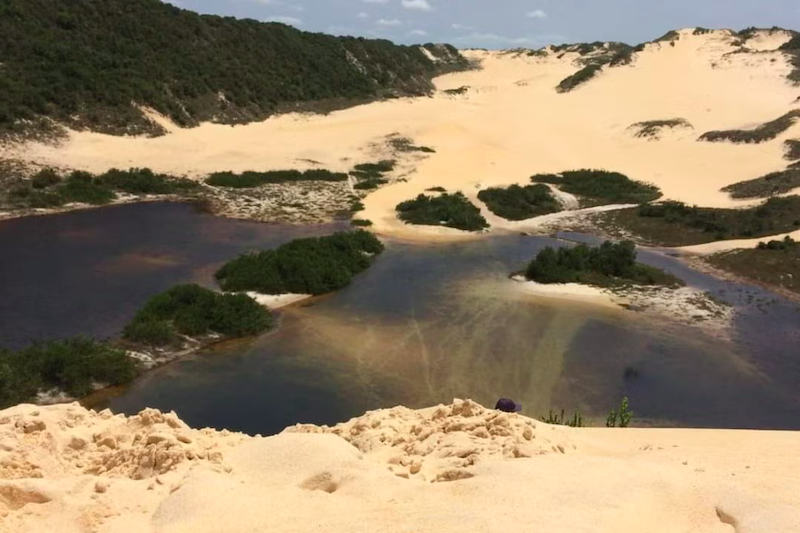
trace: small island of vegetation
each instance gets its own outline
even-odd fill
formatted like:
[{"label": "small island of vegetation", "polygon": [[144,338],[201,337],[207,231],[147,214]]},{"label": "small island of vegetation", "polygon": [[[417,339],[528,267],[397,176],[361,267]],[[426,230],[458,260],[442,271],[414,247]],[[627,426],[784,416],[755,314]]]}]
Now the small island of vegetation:
[{"label": "small island of vegetation", "polygon": [[785,170],[771,173],[756,179],[739,182],[725,187],[721,190],[730,194],[732,198],[740,199],[763,198],[784,194],[800,187],[800,168],[790,168]]},{"label": "small island of vegetation", "polygon": [[793,126],[800,117],[800,110],[793,110],[776,119],[749,130],[733,130],[711,131],[704,134],[699,138],[700,141],[715,142],[720,142],[727,141],[735,143],[761,143],[773,140],[779,135]]},{"label": "small island of vegetation", "polygon": [[215,336],[223,338],[234,338],[254,335],[267,330],[272,326],[272,319],[268,310],[246,295],[236,294],[221,294],[194,284],[177,286],[165,292],[152,297],[124,330],[123,339],[134,343],[152,347],[162,347],[182,344],[182,337],[190,337]]},{"label": "small island of vegetation", "polygon": [[544,284],[565,283],[579,283],[606,288],[616,288],[636,285],[678,287],[684,284],[681,280],[659,269],[636,262],[637,254],[635,244],[630,241],[615,243],[607,241],[598,247],[590,247],[584,244],[569,248],[545,248],[530,262],[525,271],[525,277],[529,280]]},{"label": "small island of vegetation", "polygon": [[658,187],[642,182],[633,180],[621,173],[592,169],[580,169],[582,170],[567,171],[560,174],[538,174],[531,177],[531,181],[535,183],[546,183],[555,185],[562,191],[581,197],[581,207],[590,207],[609,204],[641,204],[656,200],[663,195]]},{"label": "small island of vegetation", "polygon": [[268,184],[274,184],[304,181],[329,181],[334,182],[347,180],[347,174],[333,172],[323,169],[312,169],[304,171],[292,169],[288,170],[279,170],[263,172],[248,171],[238,174],[231,172],[219,172],[211,174],[206,180],[207,184],[218,187],[241,188],[253,188]]},{"label": "small island of vegetation", "polygon": [[479,192],[478,197],[495,214],[508,220],[518,221],[562,211],[564,206],[554,197],[549,187],[544,184],[535,184],[523,187],[515,184],[507,188],[490,188]]},{"label": "small island of vegetation", "polygon": [[687,120],[680,118],[674,118],[676,119],[656,120],[638,122],[631,125],[628,129],[633,133],[634,137],[652,140],[657,140],[664,130],[678,128],[693,129],[693,126]]},{"label": "small island of vegetation", "polygon": [[222,267],[215,276],[223,290],[235,292],[250,291],[266,294],[284,294],[288,293],[318,295],[334,291],[349,285],[355,275],[369,268],[373,257],[383,251],[383,245],[374,235],[363,230],[349,231],[325,237],[298,239],[276,249],[242,255]]},{"label": "small island of vegetation", "polygon": [[489,227],[488,221],[481,215],[479,208],[474,205],[459,191],[453,194],[443,193],[438,196],[428,196],[421,194],[415,199],[400,203],[396,208],[399,218],[406,223],[418,225],[442,226],[467,231],[480,231]]}]

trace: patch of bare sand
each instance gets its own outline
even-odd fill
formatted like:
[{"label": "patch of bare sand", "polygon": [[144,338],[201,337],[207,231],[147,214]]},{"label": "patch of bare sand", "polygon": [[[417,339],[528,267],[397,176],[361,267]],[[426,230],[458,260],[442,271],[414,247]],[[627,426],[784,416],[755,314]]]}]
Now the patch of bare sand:
[{"label": "patch of bare sand", "polygon": [[334,427],[296,426],[268,439],[187,427],[176,417],[149,410],[130,418],[85,410],[77,405],[49,407],[19,406],[0,413],[0,517],[4,532],[201,533],[271,529],[284,532],[394,532],[411,528],[420,532],[492,532],[525,531],[534,523],[538,531],[622,533],[690,531],[700,533],[724,533],[733,530],[760,533],[795,533],[800,525],[795,479],[800,475],[800,432],[652,429],[577,429],[551,426],[518,414],[505,414],[468,401],[455,402],[417,411],[401,407],[370,412]]}]

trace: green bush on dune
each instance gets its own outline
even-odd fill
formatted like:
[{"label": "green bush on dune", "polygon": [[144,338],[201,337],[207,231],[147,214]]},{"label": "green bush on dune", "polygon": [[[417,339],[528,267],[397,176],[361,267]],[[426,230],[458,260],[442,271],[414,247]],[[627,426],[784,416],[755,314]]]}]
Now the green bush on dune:
[{"label": "green bush on dune", "polygon": [[207,184],[218,187],[241,188],[253,188],[268,184],[274,184],[307,181],[325,181],[338,182],[347,180],[347,174],[333,172],[323,169],[313,169],[302,171],[292,169],[261,172],[247,171],[240,174],[232,172],[221,172],[213,173],[205,180]]},{"label": "green bush on dune", "polygon": [[480,209],[471,203],[462,193],[458,192],[453,194],[443,193],[441,195],[432,197],[421,194],[415,199],[400,203],[396,208],[399,218],[406,223],[420,225],[443,226],[468,231],[479,231],[489,227],[488,221],[480,214]]},{"label": "green bush on dune", "polygon": [[478,197],[494,214],[509,220],[521,220],[561,211],[563,207],[553,195],[549,187],[543,184],[536,184],[523,187],[515,185],[505,188],[490,188],[479,192]]},{"label": "green bush on dune", "polygon": [[660,189],[653,185],[631,179],[621,173],[592,169],[580,169],[582,170],[566,171],[559,174],[538,174],[531,177],[532,182],[554,184],[562,191],[582,197],[582,205],[587,206],[609,204],[641,204],[656,200],[662,196]]}]

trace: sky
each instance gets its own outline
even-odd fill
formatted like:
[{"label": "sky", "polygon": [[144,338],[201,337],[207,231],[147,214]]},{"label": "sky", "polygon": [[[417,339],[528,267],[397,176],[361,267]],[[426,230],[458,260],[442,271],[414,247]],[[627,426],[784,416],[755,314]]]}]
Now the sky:
[{"label": "sky", "polygon": [[800,3],[796,0],[168,0],[174,5],[197,12],[281,22],[309,31],[390,39],[399,43],[447,42],[461,48],[473,47],[495,49],[521,47],[533,48],[568,42],[619,41],[635,44],[652,40],[673,29],[695,27],[742,29],[749,26],[766,27],[777,26],[800,30]]}]

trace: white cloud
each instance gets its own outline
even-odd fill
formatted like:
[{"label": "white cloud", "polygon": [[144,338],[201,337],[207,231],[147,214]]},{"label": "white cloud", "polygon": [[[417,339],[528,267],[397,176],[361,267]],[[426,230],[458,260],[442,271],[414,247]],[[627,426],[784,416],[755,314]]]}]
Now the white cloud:
[{"label": "white cloud", "polygon": [[357,14],[357,18],[362,19],[368,19],[370,15],[365,12],[360,12]]},{"label": "white cloud", "polygon": [[266,22],[276,22],[294,26],[299,26],[303,24],[302,20],[298,18],[289,16],[272,16],[262,19]]},{"label": "white cloud", "polygon": [[427,36],[428,34],[427,32],[423,30],[416,29],[409,32],[408,35],[413,36]]},{"label": "white cloud", "polygon": [[477,32],[458,37],[450,40],[455,44],[466,46],[491,48],[514,47],[540,47],[556,43],[564,42],[565,37],[561,35],[552,35],[548,34],[540,35],[528,35],[517,37],[512,37],[500,35],[492,33],[477,33]]},{"label": "white cloud", "polygon": [[377,25],[382,26],[401,26],[402,24],[401,20],[395,19],[378,19],[376,22]]},{"label": "white cloud", "polygon": [[362,2],[372,4],[384,4],[388,3],[389,0],[362,0]]},{"label": "white cloud", "polygon": [[547,14],[542,10],[538,9],[540,10],[529,11],[531,12],[526,13],[526,17],[531,18],[539,19],[543,19],[547,18]]},{"label": "white cloud", "polygon": [[451,23],[451,28],[457,30],[461,30],[468,31],[475,30],[475,27],[466,25],[464,25],[457,23],[453,23],[452,25]]},{"label": "white cloud", "polygon": [[429,12],[434,10],[427,0],[402,0],[402,5],[405,9],[423,11]]}]

